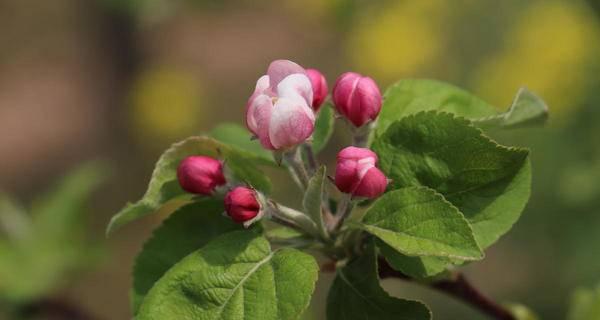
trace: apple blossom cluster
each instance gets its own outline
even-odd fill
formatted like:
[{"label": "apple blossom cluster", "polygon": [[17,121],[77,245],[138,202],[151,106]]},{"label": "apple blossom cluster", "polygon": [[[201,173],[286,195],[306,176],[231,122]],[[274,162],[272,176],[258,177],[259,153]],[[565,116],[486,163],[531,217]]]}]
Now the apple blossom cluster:
[{"label": "apple blossom cluster", "polygon": [[[326,79],[322,73],[315,69],[305,69],[290,60],[275,60],[269,66],[266,74],[260,77],[246,107],[246,124],[253,137],[259,140],[262,146],[277,155],[283,155],[287,160],[292,173],[301,186],[308,180],[308,170],[302,156],[298,156],[299,145],[308,146],[315,128],[315,120],[329,93]],[[226,181],[223,161],[205,156],[191,156],[184,159],[180,164],[177,172],[180,185],[187,192],[200,195],[209,195],[220,192],[221,186],[228,190],[224,197],[226,213],[233,221],[244,224],[262,217],[273,206],[258,191],[249,186],[235,186]],[[338,78],[331,93],[332,101],[339,118],[344,119],[350,126],[355,136],[368,134],[372,123],[376,120],[382,105],[382,98],[379,88],[373,79],[354,72],[346,72]],[[349,199],[375,199],[384,193],[388,184],[388,179],[377,166],[378,158],[374,152],[364,147],[364,141],[354,138],[355,146],[349,146],[339,151],[333,180],[338,190],[348,195]]]},{"label": "apple blossom cluster", "polygon": [[[385,99],[373,78],[354,72],[346,72],[330,83],[318,69],[306,69],[289,60],[276,60],[260,75],[245,105],[245,128],[231,123],[217,125],[210,133],[190,137],[172,145],[159,159],[142,200],[128,204],[111,219],[107,232],[154,212],[172,213],[145,244],[134,265],[131,297],[135,320],[252,319],[299,320],[309,304],[320,272],[336,272],[327,297],[327,319],[397,319],[432,320],[431,312],[423,303],[390,296],[380,285],[380,279],[392,277],[407,280],[450,294],[496,319],[516,319],[511,307],[504,307],[478,292],[456,268],[485,257],[484,251],[506,233],[518,219],[530,196],[531,168],[528,149],[504,146],[487,137],[486,130],[507,129],[541,123],[547,118],[547,105],[528,89],[520,89],[508,111],[502,112],[458,87],[434,80],[403,79],[385,89]],[[295,184],[298,189],[288,193],[298,208],[287,207],[270,192],[286,192],[280,187]],[[289,177],[276,187],[263,169],[288,171]],[[329,143],[336,128],[344,125],[346,136],[333,143]],[[321,164],[318,155],[336,156],[333,166]],[[312,254],[319,252],[318,261]]]}]

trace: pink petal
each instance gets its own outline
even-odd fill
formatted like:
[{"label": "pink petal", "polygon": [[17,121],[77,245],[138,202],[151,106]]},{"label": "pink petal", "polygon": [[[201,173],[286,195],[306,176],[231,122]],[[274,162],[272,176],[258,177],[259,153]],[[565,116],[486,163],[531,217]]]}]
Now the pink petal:
[{"label": "pink petal", "polygon": [[309,78],[304,74],[293,74],[284,78],[277,86],[277,95],[279,98],[304,99],[309,107],[312,103],[313,95],[312,85]]},{"label": "pink petal", "polygon": [[296,73],[305,74],[305,70],[299,65],[291,61],[287,60],[276,60],[270,63],[268,68],[267,73],[270,79],[270,87],[276,88],[279,83],[285,78],[290,75]]},{"label": "pink petal", "polygon": [[273,109],[273,105],[271,97],[263,94],[260,94],[253,99],[249,105],[247,112],[246,122],[249,130],[253,132],[257,136],[264,147],[268,149],[274,149],[269,137],[269,127]]},{"label": "pink petal", "polygon": [[273,103],[270,97],[266,95],[259,92],[255,92],[249,99],[247,103],[246,110],[246,123],[247,127],[253,134],[257,135],[258,128],[257,123],[255,117],[255,111],[257,107],[262,104],[269,103]]},{"label": "pink petal", "polygon": [[366,158],[374,158],[374,164],[378,163],[378,158],[376,154],[369,149],[350,146],[343,149],[338,153],[337,157],[338,161],[345,160],[349,160],[351,159],[357,161]]},{"label": "pink petal", "polygon": [[382,102],[381,94],[377,85],[370,77],[362,77],[357,83],[353,95],[349,98],[347,112],[348,112],[347,116],[354,125],[360,126],[376,118],[380,111]]},{"label": "pink petal", "polygon": [[347,72],[339,76],[334,86],[332,93],[333,93],[332,97],[334,101],[335,106],[339,113],[343,115],[347,116],[349,111],[348,109],[351,103],[351,99],[354,95],[355,89],[361,77],[361,75],[354,72]]},{"label": "pink petal", "polygon": [[373,167],[368,171],[360,181],[360,183],[356,189],[353,193],[354,196],[370,198],[375,198],[385,192],[388,183],[387,179],[383,173],[377,168]]},{"label": "pink petal", "polygon": [[268,89],[270,85],[269,76],[267,75],[263,75],[263,76],[259,78],[256,84],[255,90],[255,94],[257,92],[263,93]]},{"label": "pink petal", "polygon": [[328,93],[328,87],[327,82],[323,74],[319,71],[315,69],[306,69],[307,76],[309,77],[312,85],[313,93],[313,100],[311,105],[315,111],[315,112],[319,110],[320,106],[322,105],[326,98]]},{"label": "pink petal", "polygon": [[279,98],[273,108],[269,128],[269,135],[271,143],[275,149],[287,148],[302,143],[312,135],[314,128],[314,114],[310,108],[303,99]]},{"label": "pink petal", "polygon": [[335,177],[335,184],[339,190],[345,193],[352,193],[357,187],[360,181],[357,177],[357,162],[352,160],[339,161],[336,166]]}]

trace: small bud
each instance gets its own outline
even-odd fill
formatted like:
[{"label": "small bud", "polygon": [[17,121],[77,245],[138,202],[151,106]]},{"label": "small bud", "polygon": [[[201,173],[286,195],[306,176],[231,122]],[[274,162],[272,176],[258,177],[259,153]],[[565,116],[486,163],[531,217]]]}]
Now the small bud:
[{"label": "small bud", "polygon": [[313,89],[309,78],[303,68],[296,63],[286,60],[276,60],[271,63],[266,74],[257,81],[255,91],[249,99],[246,109],[246,124],[248,128],[260,141],[264,148],[271,150],[286,150],[302,143],[310,137],[314,130],[315,116],[311,106],[313,102]]},{"label": "small bud", "polygon": [[382,103],[382,97],[379,89],[376,83],[372,79],[353,72],[348,72],[341,75],[337,80],[333,89],[332,95],[335,106],[338,112],[349,120],[355,127],[360,127],[367,123],[376,119],[381,109]]},{"label": "small bud", "polygon": [[244,223],[244,225],[256,218],[261,211],[261,206],[258,200],[258,196],[255,190],[249,188],[240,186],[233,189],[226,194],[224,201],[226,211],[228,216],[232,218],[232,220],[238,223]]},{"label": "small bud", "polygon": [[210,157],[202,156],[190,156],[182,160],[177,170],[177,175],[180,186],[186,191],[190,193],[206,195],[211,195],[216,187],[226,184],[226,180],[223,173],[223,166],[220,161]]},{"label": "small bud", "polygon": [[312,108],[316,112],[318,111],[325,100],[327,96],[328,92],[328,87],[327,82],[325,78],[321,72],[315,69],[306,69],[306,72],[310,80],[312,86],[313,92]]},{"label": "small bud", "polygon": [[335,183],[339,190],[357,197],[363,197],[373,199],[378,197],[385,192],[388,182],[388,180],[382,172],[376,166],[378,159],[376,154],[370,150],[365,148],[347,147],[340,151],[337,156],[337,161],[335,177]]}]

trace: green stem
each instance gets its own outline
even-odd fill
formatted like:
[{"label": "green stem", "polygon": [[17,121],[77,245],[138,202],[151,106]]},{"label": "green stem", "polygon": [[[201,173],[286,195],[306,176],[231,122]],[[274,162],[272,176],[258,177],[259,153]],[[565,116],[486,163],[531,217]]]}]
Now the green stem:
[{"label": "green stem", "polygon": [[299,150],[297,147],[293,149],[284,153],[283,156],[288,166],[290,173],[302,190],[305,190],[308,184],[309,179],[299,152]]},{"label": "green stem", "polygon": [[290,224],[295,226],[306,233],[318,239],[322,239],[321,234],[318,227],[313,220],[304,213],[296,210],[276,203],[271,201],[270,203],[271,213],[274,221],[278,221],[285,222],[285,224]]},{"label": "green stem", "polygon": [[337,210],[335,216],[329,221],[328,226],[329,231],[333,233],[338,230],[342,226],[345,219],[349,216],[352,211],[354,207],[354,203],[352,200],[352,194],[344,194],[340,200],[338,204]]},{"label": "green stem", "polygon": [[303,145],[303,149],[306,156],[307,162],[308,172],[311,176],[314,175],[318,168],[318,162],[315,155],[312,145],[312,143],[308,142],[307,142]]},{"label": "green stem", "polygon": [[377,124],[373,121],[360,127],[361,128],[352,127],[353,137],[352,145],[356,147],[364,148],[368,147],[370,135],[373,129],[376,125]]}]

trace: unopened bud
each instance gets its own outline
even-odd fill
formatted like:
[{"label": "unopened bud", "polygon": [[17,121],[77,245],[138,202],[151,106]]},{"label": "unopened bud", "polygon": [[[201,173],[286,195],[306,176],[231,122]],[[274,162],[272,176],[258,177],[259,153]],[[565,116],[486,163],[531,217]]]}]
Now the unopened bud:
[{"label": "unopened bud", "polygon": [[219,160],[205,156],[189,156],[181,162],[177,170],[177,175],[180,186],[186,191],[190,193],[206,195],[211,195],[217,187],[225,184],[226,180],[223,173],[223,165]]},{"label": "unopened bud", "polygon": [[376,119],[381,109],[382,103],[382,97],[379,88],[373,79],[361,75],[353,72],[348,72],[341,75],[336,82],[332,94],[334,103],[337,111],[351,122],[355,127],[360,127],[371,121]]},{"label": "unopened bud", "polygon": [[367,148],[346,147],[338,153],[335,177],[335,183],[340,191],[350,194],[355,197],[376,198],[385,192],[388,182],[388,180],[381,170],[376,167],[378,159],[376,154]]}]

